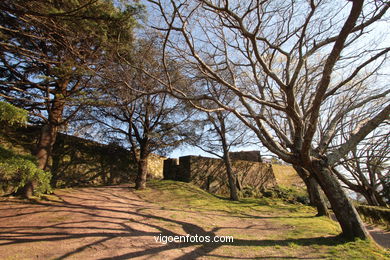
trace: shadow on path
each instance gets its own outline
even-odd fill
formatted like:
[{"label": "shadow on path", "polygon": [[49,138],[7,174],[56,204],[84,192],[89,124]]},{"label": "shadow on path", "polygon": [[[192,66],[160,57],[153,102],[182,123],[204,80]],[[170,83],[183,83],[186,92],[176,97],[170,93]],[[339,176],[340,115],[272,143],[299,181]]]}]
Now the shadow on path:
[{"label": "shadow on path", "polygon": [[[217,226],[206,230],[197,224],[191,223],[190,218],[186,221],[175,219],[169,216],[172,212],[164,209],[157,205],[140,200],[128,186],[115,186],[102,188],[85,188],[73,190],[69,193],[62,191],[55,192],[60,201],[43,201],[35,203],[28,203],[17,200],[12,201],[8,200],[0,201],[0,255],[6,258],[17,255],[23,258],[35,256],[39,259],[64,259],[77,256],[78,260],[88,257],[95,259],[129,259],[137,257],[146,259],[152,257],[164,259],[193,259],[205,256],[232,259],[253,259],[216,253],[214,251],[223,246],[237,247],[254,246],[262,247],[277,246],[287,246],[292,243],[303,246],[318,245],[334,245],[346,242],[336,237],[319,237],[300,239],[278,240],[254,240],[236,239],[231,243],[172,243],[164,244],[156,242],[154,237],[161,235],[166,236],[193,235],[213,237],[219,235],[218,231],[232,227]],[[261,226],[265,220],[258,217],[249,215],[244,218],[253,218],[253,226]],[[285,258],[292,258],[282,256],[266,255],[256,258],[260,259]],[[310,259],[302,256],[293,259]],[[238,226],[237,229],[248,229]]]}]

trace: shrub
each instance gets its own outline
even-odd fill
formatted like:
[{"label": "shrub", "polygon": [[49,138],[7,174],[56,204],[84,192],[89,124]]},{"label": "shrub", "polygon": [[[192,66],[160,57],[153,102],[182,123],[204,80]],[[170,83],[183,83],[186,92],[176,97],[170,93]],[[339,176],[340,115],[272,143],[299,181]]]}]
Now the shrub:
[{"label": "shrub", "polygon": [[291,187],[276,186],[276,187],[265,189],[264,188],[261,192],[262,196],[272,198],[278,198],[290,203],[297,204],[295,203],[309,204],[309,199],[307,194],[305,190]]},{"label": "shrub", "polygon": [[250,198],[258,198],[262,197],[262,195],[260,191],[254,187],[248,186],[244,186],[241,192],[241,196],[245,198],[249,197]]},{"label": "shrub", "polygon": [[310,201],[306,191],[304,189],[300,189],[292,187],[277,186],[270,188],[264,188],[260,190],[254,187],[244,186],[241,192],[242,197],[246,197],[259,198],[264,197],[281,199],[286,202],[295,204],[299,203],[308,205]]},{"label": "shrub", "polygon": [[28,182],[32,181],[36,183],[36,186],[34,192],[38,196],[43,193],[47,193],[52,191],[50,185],[51,174],[38,168],[36,161],[34,157],[30,155],[23,155],[15,153],[12,151],[4,148],[0,145],[0,187],[3,192],[12,193],[17,192],[21,188],[25,186]]}]

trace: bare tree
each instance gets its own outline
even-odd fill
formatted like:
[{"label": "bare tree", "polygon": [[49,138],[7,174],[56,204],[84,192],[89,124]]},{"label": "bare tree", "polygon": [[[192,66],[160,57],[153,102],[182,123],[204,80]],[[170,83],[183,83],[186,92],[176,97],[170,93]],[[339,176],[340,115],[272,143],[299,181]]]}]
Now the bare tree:
[{"label": "bare tree", "polygon": [[[357,0],[341,2],[314,0],[302,2],[273,0],[257,1],[184,1],[169,1],[149,0],[162,19],[154,27],[165,33],[165,56],[174,57],[187,65],[187,74],[195,76],[200,73],[237,97],[241,106],[232,107],[226,104],[204,86],[198,86],[198,93],[190,93],[166,82],[165,87],[176,96],[189,100],[212,100],[218,108],[232,112],[247,126],[253,130],[264,146],[283,160],[303,168],[314,176],[324,191],[342,228],[344,236],[365,238],[369,237],[355,209],[345,193],[332,170],[333,165],[341,159],[382,122],[389,117],[390,107],[386,82],[383,77],[390,48],[386,43],[387,34],[378,34],[377,28],[387,19],[390,3],[383,1],[369,1]],[[333,147],[329,144],[336,137],[342,120],[363,106],[374,107],[377,102],[383,104],[355,127],[338,147]],[[207,107],[198,107],[208,112]],[[323,120],[330,123],[323,126]],[[342,106],[334,107],[342,101]],[[330,116],[330,120],[323,119]]]},{"label": "bare tree", "polygon": [[237,176],[232,167],[232,162],[229,154],[232,148],[242,146],[249,143],[247,131],[241,123],[242,122],[237,122],[237,119],[232,117],[233,115],[226,111],[217,111],[215,112],[204,112],[204,118],[195,120],[191,132],[195,132],[191,136],[190,134],[187,143],[215,156],[220,158],[223,160],[226,170],[226,174],[229,186],[230,194],[230,200],[239,201],[239,195],[238,191],[240,188],[240,184]]},{"label": "bare tree", "polygon": [[[121,52],[121,62],[116,62],[102,74],[102,87],[100,92],[94,94],[99,97],[99,101],[95,104],[87,114],[91,117],[88,123],[97,123],[101,126],[97,129],[111,139],[119,140],[123,144],[130,148],[132,158],[138,165],[136,184],[137,189],[146,189],[146,181],[148,174],[148,159],[151,153],[165,154],[183,142],[184,136],[179,133],[179,126],[188,118],[187,110],[184,103],[171,97],[166,93],[152,93],[161,86],[159,81],[146,76],[140,69],[153,70],[154,74],[162,80],[166,77],[161,65],[161,59],[160,38],[156,35],[149,35],[149,39],[141,38],[134,43],[132,52],[126,56]],[[172,72],[172,79],[175,80],[175,68],[171,66]],[[181,85],[179,77],[177,83]]]},{"label": "bare tree", "polygon": [[385,197],[386,185],[387,187],[386,179],[390,172],[389,164],[390,156],[390,133],[385,126],[373,132],[371,136],[363,140],[357,147],[353,149],[342,159],[336,164],[333,170],[345,186],[347,188],[357,193],[360,193],[366,200],[369,205],[376,206],[381,206],[388,207]]},{"label": "bare tree", "polygon": [[93,121],[98,122],[101,126],[99,131],[106,131],[111,134],[111,139],[118,139],[127,146],[129,146],[133,160],[137,162],[138,170],[136,182],[136,189],[142,189],[146,188],[146,181],[148,174],[148,160],[151,153],[159,153],[165,154],[182,142],[182,138],[177,130],[179,124],[186,116],[180,115],[182,107],[178,101],[174,101],[165,94],[146,95],[129,101],[122,92],[121,94],[115,94],[115,106],[98,108],[98,112],[96,113]]}]

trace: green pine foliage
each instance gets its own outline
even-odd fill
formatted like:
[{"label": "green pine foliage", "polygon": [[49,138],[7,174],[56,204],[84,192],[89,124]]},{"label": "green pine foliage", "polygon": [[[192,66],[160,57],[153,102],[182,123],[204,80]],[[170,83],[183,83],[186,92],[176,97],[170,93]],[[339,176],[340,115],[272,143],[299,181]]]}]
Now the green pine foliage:
[{"label": "green pine foliage", "polygon": [[[96,72],[106,67],[117,55],[131,49],[133,38],[133,30],[137,23],[137,19],[142,12],[142,5],[135,1],[116,2],[104,0],[30,0],[1,0],[0,5],[0,73],[1,96],[14,100],[22,107],[35,112],[31,114],[34,122],[48,122],[58,126],[66,124],[73,117],[77,114],[78,108],[86,102],[93,102],[88,97],[96,86]],[[48,114],[56,116],[47,121]],[[49,101],[52,105],[48,106]]]},{"label": "green pine foliage", "polygon": [[27,123],[28,116],[28,112],[24,109],[18,108],[6,102],[0,101],[0,122],[6,123],[7,125],[16,126],[25,126]]},{"label": "green pine foliage", "polygon": [[52,191],[50,185],[51,174],[38,168],[36,160],[32,155],[24,155],[13,152],[13,151],[0,146],[0,190],[5,193],[15,193],[21,188],[25,186],[29,181],[33,181],[37,184],[35,192],[38,195],[45,193],[49,193]]},{"label": "green pine foliage", "polygon": [[[39,195],[45,193],[51,192],[50,182],[51,174],[40,169],[37,166],[36,158],[31,155],[26,155],[20,154],[0,146],[0,193],[16,193],[21,188],[25,186],[28,182],[32,181],[36,183],[36,194]],[[9,126],[25,126],[27,123],[28,112],[26,110],[18,108],[8,103],[0,101],[0,122]]]}]

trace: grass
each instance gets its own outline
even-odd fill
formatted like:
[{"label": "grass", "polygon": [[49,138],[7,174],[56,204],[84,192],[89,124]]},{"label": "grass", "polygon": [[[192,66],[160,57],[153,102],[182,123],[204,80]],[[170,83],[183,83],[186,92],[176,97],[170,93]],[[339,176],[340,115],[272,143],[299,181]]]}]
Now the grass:
[{"label": "grass", "polygon": [[295,184],[300,187],[304,187],[305,186],[302,180],[293,168],[293,167],[285,165],[272,164],[272,168],[278,185],[283,186],[291,186],[291,184]]},{"label": "grass", "polygon": [[[208,232],[214,230],[220,230],[218,235],[232,235],[235,239],[234,244],[217,246],[208,256],[215,258],[234,257],[246,257],[250,259],[256,259],[259,255],[266,258],[297,258],[302,257],[319,259],[390,259],[389,250],[384,250],[371,241],[347,241],[339,236],[341,229],[337,223],[325,217],[315,217],[316,212],[313,208],[306,206],[289,204],[280,200],[265,198],[256,199],[248,198],[243,199],[239,202],[233,202],[223,197],[215,196],[204,191],[191,184],[172,181],[150,181],[148,189],[135,192],[141,199],[151,202],[160,206],[163,211],[168,211],[167,216],[176,221],[192,221],[191,224]],[[165,225],[169,229],[180,230],[179,226],[166,221],[160,221],[158,225]],[[255,228],[235,229],[244,225],[243,223],[253,224]],[[255,229],[256,225],[260,225],[262,229],[261,233]]]}]

